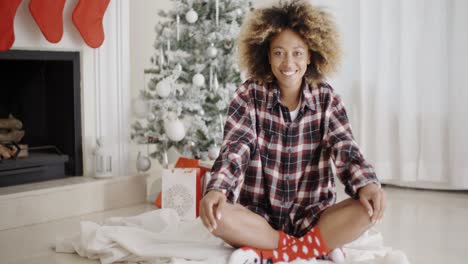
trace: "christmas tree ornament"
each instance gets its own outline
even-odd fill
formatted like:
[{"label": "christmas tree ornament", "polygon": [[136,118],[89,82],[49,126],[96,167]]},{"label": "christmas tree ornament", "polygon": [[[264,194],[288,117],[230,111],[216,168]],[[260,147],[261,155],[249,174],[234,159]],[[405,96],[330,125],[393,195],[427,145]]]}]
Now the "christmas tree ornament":
[{"label": "christmas tree ornament", "polygon": [[182,70],[182,65],[178,63],[175,67],[174,69],[178,72],[180,73]]},{"label": "christmas tree ornament", "polygon": [[137,118],[144,118],[147,116],[149,109],[149,103],[144,100],[140,98],[136,99],[135,99],[133,103],[133,112]]},{"label": "christmas tree ornament", "polygon": [[208,151],[208,156],[210,159],[211,160],[215,160],[219,155],[220,149],[217,145],[213,145],[215,146],[210,147]]},{"label": "christmas tree ornament", "polygon": [[151,112],[147,114],[146,119],[148,122],[152,122],[156,120],[156,115],[153,113]]},{"label": "christmas tree ornament", "polygon": [[215,24],[218,28],[219,24],[219,0],[215,0]]},{"label": "christmas tree ornament", "polygon": [[159,61],[158,59],[159,65],[162,69],[163,68],[165,63],[165,57],[164,52],[162,46],[159,51]]},{"label": "christmas tree ornament", "polygon": [[192,78],[192,83],[196,86],[200,87],[204,85],[205,83],[205,79],[203,75],[199,73],[195,74]]},{"label": "christmas tree ornament", "polygon": [[167,47],[166,45],[167,51],[169,51],[171,50],[171,43],[169,38],[167,41]]},{"label": "christmas tree ornament", "polygon": [[176,16],[176,40],[179,41],[180,37],[180,17],[178,13]]},{"label": "christmas tree ornament", "polygon": [[144,172],[148,171],[151,167],[151,160],[148,158],[150,157],[144,156],[140,153],[142,152],[138,152],[138,154],[136,162],[136,167],[138,172]]},{"label": "christmas tree ornament", "polygon": [[29,8],[30,12],[40,29],[43,34],[48,41],[52,43],[56,43],[60,41],[63,35],[63,11],[65,3],[65,0],[31,0],[29,3]]},{"label": "christmas tree ornament", "polygon": [[104,14],[109,4],[110,0],[80,0],[74,9],[72,16],[72,19],[74,24],[80,33],[83,39],[89,47],[93,48],[97,48],[101,46],[104,40],[105,36],[103,26],[103,20]]},{"label": "christmas tree ornament", "polygon": [[16,13],[18,7],[22,0],[1,0],[0,3],[0,51],[5,51],[10,49],[13,44],[15,40],[14,27],[14,20]]},{"label": "christmas tree ornament", "polygon": [[192,24],[196,22],[198,18],[198,15],[195,10],[191,9],[186,13],[185,18],[188,23]]},{"label": "christmas tree ornament", "polygon": [[182,121],[178,119],[174,119],[176,120],[165,120],[164,123],[164,129],[167,136],[171,141],[173,141],[177,142],[181,140],[185,137],[185,128]]},{"label": "christmas tree ornament", "polygon": [[229,49],[231,49],[233,46],[233,41],[231,40],[225,40],[224,43],[224,48]]},{"label": "christmas tree ornament", "polygon": [[171,84],[166,80],[161,80],[156,86],[156,92],[159,97],[164,98],[168,97],[170,94],[172,90]]},{"label": "christmas tree ornament", "polygon": [[206,51],[206,55],[210,58],[215,58],[217,56],[218,52],[217,48],[215,47],[213,43],[211,43],[210,48],[209,46],[207,50]]},{"label": "christmas tree ornament", "polygon": [[217,92],[216,91],[218,90],[219,86],[218,77],[217,78],[217,74],[215,71],[214,75],[213,84],[213,91]]}]

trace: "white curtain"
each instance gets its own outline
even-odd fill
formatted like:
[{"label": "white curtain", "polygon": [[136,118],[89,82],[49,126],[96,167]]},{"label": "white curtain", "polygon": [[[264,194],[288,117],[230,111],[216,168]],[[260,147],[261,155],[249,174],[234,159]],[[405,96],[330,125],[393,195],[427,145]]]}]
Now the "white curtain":
[{"label": "white curtain", "polygon": [[[374,165],[380,179],[384,182],[404,186],[441,189],[468,189],[468,0],[359,0],[352,3],[359,3],[359,8],[355,8],[358,30],[354,33],[358,42],[356,50],[347,50],[346,54],[359,54],[353,62],[345,64],[354,68],[354,78],[347,104],[351,106],[352,123],[355,131],[355,135],[365,154]],[[342,7],[337,14],[345,12]]]}]

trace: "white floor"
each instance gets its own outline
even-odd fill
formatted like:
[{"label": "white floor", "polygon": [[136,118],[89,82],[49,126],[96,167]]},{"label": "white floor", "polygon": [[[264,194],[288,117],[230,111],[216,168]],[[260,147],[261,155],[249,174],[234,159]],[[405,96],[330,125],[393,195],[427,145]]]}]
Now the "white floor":
[{"label": "white floor", "polygon": [[[468,263],[468,247],[466,241],[468,237],[468,192],[459,193],[424,191],[386,187],[388,202],[386,217],[377,227],[383,234],[386,246],[403,250],[407,255],[412,263],[418,264],[435,263]],[[136,206],[98,213],[14,229],[0,231],[0,263],[26,263],[30,264],[43,263],[71,264],[78,263],[99,263],[95,261],[83,259],[73,254],[55,254],[51,248],[56,236],[68,236],[75,233],[81,220],[100,221],[111,216],[130,216],[154,209],[151,205],[142,204]]]}]

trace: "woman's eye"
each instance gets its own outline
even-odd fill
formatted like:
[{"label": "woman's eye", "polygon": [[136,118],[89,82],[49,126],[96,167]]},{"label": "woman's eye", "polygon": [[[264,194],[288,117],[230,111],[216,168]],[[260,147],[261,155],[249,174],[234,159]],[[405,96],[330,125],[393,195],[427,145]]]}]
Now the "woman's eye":
[{"label": "woman's eye", "polygon": [[303,53],[301,52],[295,52],[295,54],[293,55],[298,56],[302,56]]},{"label": "woman's eye", "polygon": [[282,55],[282,52],[280,51],[276,51],[275,50],[274,55],[278,56]]}]

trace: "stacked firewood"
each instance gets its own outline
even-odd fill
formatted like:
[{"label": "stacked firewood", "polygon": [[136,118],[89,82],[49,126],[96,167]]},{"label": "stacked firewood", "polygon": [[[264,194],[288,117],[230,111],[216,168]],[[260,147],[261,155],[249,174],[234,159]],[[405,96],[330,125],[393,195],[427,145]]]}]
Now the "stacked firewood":
[{"label": "stacked firewood", "polygon": [[19,143],[23,137],[25,132],[22,129],[23,125],[21,121],[10,115],[9,118],[1,119],[0,117],[0,159],[7,159],[14,158],[18,156],[19,149],[26,147],[24,146],[20,147]]}]

